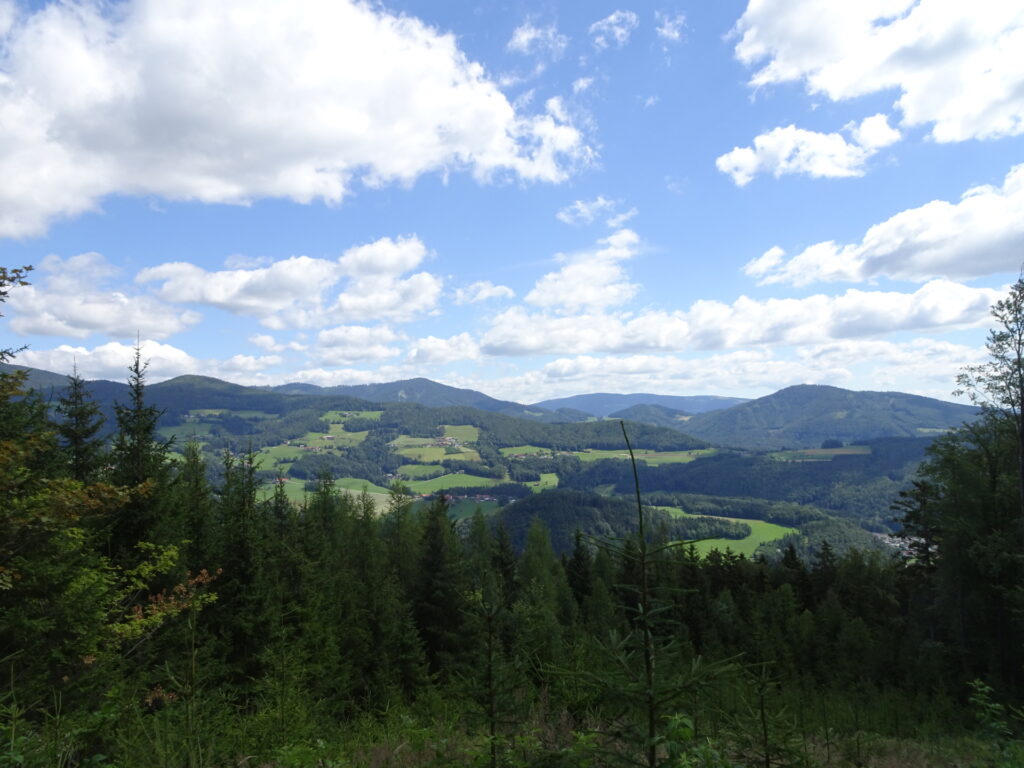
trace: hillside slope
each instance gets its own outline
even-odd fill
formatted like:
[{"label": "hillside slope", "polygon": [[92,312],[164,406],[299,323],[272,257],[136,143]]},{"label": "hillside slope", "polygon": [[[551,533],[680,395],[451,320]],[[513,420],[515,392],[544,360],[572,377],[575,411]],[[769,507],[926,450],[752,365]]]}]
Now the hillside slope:
[{"label": "hillside slope", "polygon": [[554,409],[525,406],[515,402],[500,400],[474,390],[448,386],[423,377],[392,382],[357,385],[343,385],[328,387],[319,387],[308,384],[288,384],[272,388],[276,392],[288,394],[321,395],[343,395],[373,402],[415,403],[431,407],[463,406],[501,414],[544,421],[568,422],[586,420],[588,413],[576,414],[569,411],[554,414]]},{"label": "hillside slope", "polygon": [[606,417],[618,411],[638,405],[655,405],[688,413],[703,413],[728,408],[748,401],[741,398],[706,395],[698,396],[680,396],[645,393],[619,394],[613,393],[591,393],[546,400],[533,404],[533,407],[554,410],[561,408],[571,408],[601,417]]},{"label": "hillside slope", "polygon": [[753,449],[815,448],[828,438],[846,442],[884,437],[922,437],[938,434],[973,418],[977,412],[976,408],[925,397],[895,392],[860,392],[822,385],[796,385],[728,409],[698,415],[685,422],[686,433],[720,445]]}]

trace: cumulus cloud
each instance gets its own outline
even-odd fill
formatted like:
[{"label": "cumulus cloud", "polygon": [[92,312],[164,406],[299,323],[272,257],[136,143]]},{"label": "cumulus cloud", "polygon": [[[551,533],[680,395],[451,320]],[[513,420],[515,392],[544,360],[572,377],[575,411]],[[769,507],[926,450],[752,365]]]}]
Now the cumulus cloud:
[{"label": "cumulus cloud", "polygon": [[882,146],[896,140],[885,134],[875,118],[884,116],[876,116],[866,119],[856,132],[871,141],[885,142],[867,146],[848,141],[840,133],[822,133],[798,128],[794,125],[776,128],[755,138],[752,147],[737,147],[716,159],[716,166],[720,171],[729,175],[738,186],[744,186],[760,173],[771,172],[776,178],[789,174],[803,174],[816,178],[837,178],[863,175],[865,162]]},{"label": "cumulus cloud", "polygon": [[240,204],[264,197],[340,203],[356,184],[410,183],[424,173],[466,170],[483,182],[498,173],[528,181],[558,182],[593,156],[578,128],[549,100],[543,111],[527,114],[514,108],[480,65],[466,58],[455,38],[406,15],[395,15],[376,5],[348,0],[305,0],[301,4],[258,0],[156,2],[129,0],[115,8],[95,0],[50,5],[12,19],[8,12],[0,41],[0,237],[42,234],[53,218],[94,210],[108,194],[151,195],[168,199]]},{"label": "cumulus cloud", "polygon": [[[388,320],[405,321],[434,308],[440,296],[443,280],[427,272],[419,272],[405,277],[401,275],[417,267],[428,253],[424,244],[416,237],[394,239],[385,237],[371,243],[350,248],[336,261],[298,256],[274,262],[267,267],[210,272],[188,262],[172,262],[141,270],[135,280],[140,283],[156,283],[158,295],[168,301],[197,303],[216,307],[233,313],[258,317],[268,328],[307,327],[333,322]],[[334,290],[340,283],[342,289],[335,294]]]},{"label": "cumulus cloud", "polygon": [[824,0],[793,3],[788,0],[761,0],[750,3],[732,31],[739,39],[734,50],[742,63],[759,67],[749,82],[753,86],[802,81],[809,93],[840,101],[892,89],[900,93],[895,105],[902,111],[904,126],[931,125],[931,136],[940,143],[1018,135],[1024,132],[1024,56],[1024,7],[1017,3],[995,2],[975,4],[928,0],[840,3]]},{"label": "cumulus cloud", "polygon": [[731,304],[710,300],[698,300],[687,309],[669,312],[654,310],[637,313],[610,313],[593,310],[571,315],[557,315],[514,307],[496,316],[480,340],[481,349],[485,354],[504,355],[672,352],[731,349],[764,345],[784,346],[823,343],[834,340],[879,337],[894,332],[919,331],[977,326],[986,323],[990,306],[1002,296],[998,290],[975,288],[944,280],[933,280],[912,293],[850,290],[836,297],[820,294],[803,298],[755,300],[742,295]]},{"label": "cumulus cloud", "polygon": [[297,341],[293,341],[285,343],[280,343],[272,336],[268,334],[255,334],[247,338],[249,342],[269,352],[281,352],[287,350],[301,351],[307,349],[307,346]]},{"label": "cumulus cloud", "polygon": [[863,119],[859,125],[853,125],[849,126],[855,141],[867,150],[875,150],[892,144],[900,140],[902,136],[898,130],[890,126],[886,115],[880,113]]},{"label": "cumulus cloud", "polygon": [[315,352],[316,359],[321,363],[329,365],[344,365],[362,361],[377,361],[396,356],[400,353],[400,349],[387,345],[402,338],[389,328],[384,326],[373,327],[348,325],[321,330],[316,336],[317,346]]},{"label": "cumulus cloud", "polygon": [[621,229],[598,241],[598,248],[569,255],[562,254],[557,258],[566,264],[558,271],[549,273],[540,278],[524,299],[528,303],[562,313],[574,313],[622,304],[632,298],[638,289],[636,285],[628,282],[620,262],[633,257],[639,251],[640,239],[636,233],[628,229]]},{"label": "cumulus cloud", "polygon": [[631,11],[616,10],[608,16],[590,25],[589,30],[594,47],[601,51],[613,45],[617,48],[621,48],[627,44],[633,31],[639,26],[639,19],[637,14]]},{"label": "cumulus cloud", "polygon": [[414,343],[409,353],[409,361],[415,364],[436,365],[449,363],[461,360],[474,360],[480,357],[479,345],[468,333],[464,332],[446,339],[430,336],[419,339]]},{"label": "cumulus cloud", "polygon": [[[50,350],[27,349],[19,354],[18,363],[59,373],[70,373],[76,365],[80,376],[86,379],[102,379],[122,381],[127,377],[128,367],[134,357],[134,346],[114,341],[93,347],[62,345]],[[174,346],[147,339],[140,342],[142,360],[150,362],[147,375],[149,381],[155,382],[181,375],[203,373],[210,376],[210,367],[203,361]]]},{"label": "cumulus cloud", "polygon": [[11,292],[8,302],[11,309],[10,327],[17,333],[62,336],[83,339],[97,333],[125,339],[134,337],[138,334],[158,339],[165,339],[199,322],[201,315],[170,306],[150,296],[127,294],[120,291],[106,290],[102,286],[118,271],[100,254],[92,252],[65,258],[50,254],[41,263],[34,283]]},{"label": "cumulus cloud", "polygon": [[670,14],[658,11],[655,14],[656,24],[656,32],[659,38],[666,41],[675,43],[682,40],[683,29],[685,28],[685,15],[681,13],[675,14]]},{"label": "cumulus cloud", "polygon": [[883,276],[895,279],[920,281],[939,276],[964,279],[1018,271],[1024,246],[1024,167],[1023,163],[1010,169],[1001,186],[987,185],[968,189],[957,203],[937,200],[901,212],[870,228],[859,243],[841,245],[831,241],[815,243],[787,261],[783,260],[784,251],[777,246],[745,266],[744,271],[764,284],[781,283],[803,285],[818,281],[861,281]]},{"label": "cumulus cloud", "polygon": [[548,56],[553,60],[559,59],[564,53],[569,41],[566,36],[558,32],[556,25],[552,24],[542,27],[535,26],[532,21],[528,20],[515,29],[512,36],[506,46],[508,50],[522,54],[533,55],[539,54]]},{"label": "cumulus cloud", "polygon": [[488,281],[479,281],[473,283],[465,288],[457,288],[455,298],[456,304],[465,304],[481,302],[494,298],[512,298],[516,295],[511,288],[503,285],[496,285]]}]

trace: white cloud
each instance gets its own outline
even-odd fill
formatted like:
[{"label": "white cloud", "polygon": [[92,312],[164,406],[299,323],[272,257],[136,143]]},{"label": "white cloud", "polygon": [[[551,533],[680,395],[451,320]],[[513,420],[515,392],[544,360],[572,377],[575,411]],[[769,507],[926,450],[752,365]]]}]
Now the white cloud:
[{"label": "white cloud", "polygon": [[203,304],[219,308],[230,312],[264,318],[319,303],[323,292],[337,282],[340,276],[339,266],[336,262],[296,255],[262,268],[225,270],[211,272],[188,262],[170,262],[141,270],[135,278],[138,283],[158,283],[157,294],[167,301]]},{"label": "white cloud", "polygon": [[615,208],[615,202],[600,195],[592,201],[577,200],[557,212],[555,218],[566,224],[573,225],[590,224],[600,215]]},{"label": "white cloud", "polygon": [[373,242],[348,249],[338,261],[346,274],[358,277],[380,275],[400,275],[418,266],[427,255],[426,247],[417,237],[411,236],[393,240],[387,236]]},{"label": "white cloud", "polygon": [[639,213],[637,207],[633,207],[628,210],[609,217],[606,221],[607,226],[611,228],[616,229],[620,227]]},{"label": "white cloud", "polygon": [[839,339],[872,338],[903,331],[926,331],[979,326],[988,321],[990,306],[1001,297],[1000,291],[966,286],[943,280],[934,280],[913,293],[849,290],[839,296],[815,295],[798,299],[768,299],[760,301],[741,296],[731,304],[710,300],[698,300],[687,309],[669,312],[654,310],[637,313],[609,313],[593,310],[571,315],[531,313],[518,306],[497,315],[480,340],[482,352],[493,355],[568,354],[667,352],[731,349],[764,345],[788,346],[823,343]]},{"label": "white cloud", "polygon": [[465,288],[457,288],[455,298],[455,304],[464,304],[481,302],[493,298],[512,298],[516,295],[511,288],[503,285],[495,285],[489,281],[477,281]]},{"label": "white cloud", "polygon": [[864,119],[859,125],[851,126],[851,132],[855,141],[867,150],[875,150],[892,144],[900,140],[902,136],[898,130],[890,126],[886,115],[879,113]]},{"label": "white cloud", "polygon": [[685,15],[681,13],[675,14],[671,14],[655,11],[655,18],[657,23],[656,30],[657,35],[662,39],[669,42],[681,42],[683,30],[685,26]]},{"label": "white cloud", "polygon": [[480,351],[477,343],[468,333],[464,332],[446,339],[430,336],[419,339],[414,343],[409,353],[409,359],[413,364],[436,365],[449,363],[461,360],[474,360],[480,358]]},{"label": "white cloud", "polygon": [[800,129],[793,125],[778,127],[754,139],[753,147],[737,147],[716,159],[716,166],[722,173],[727,173],[738,186],[744,186],[760,173],[770,172],[776,177],[787,174],[805,174],[816,178],[827,177],[847,177],[863,175],[863,165],[876,149],[848,142],[838,133],[822,133]]},{"label": "white cloud", "polygon": [[594,77],[581,77],[572,82],[572,89],[574,94],[578,94],[586,91],[590,89],[594,82]]},{"label": "white cloud", "polygon": [[508,50],[529,55],[541,54],[549,56],[553,60],[559,59],[564,53],[569,41],[565,35],[559,33],[554,24],[542,27],[535,26],[532,21],[528,20],[515,29],[512,36],[506,46]]},{"label": "white cloud", "polygon": [[[418,266],[427,254],[425,246],[415,237],[393,239],[385,237],[373,242],[348,249],[337,261],[298,256],[275,262],[267,267],[210,272],[188,262],[172,262],[144,269],[135,277],[139,283],[158,283],[157,294],[169,301],[205,304],[234,313],[260,318],[264,325],[273,329],[319,326],[332,322],[370,321],[381,320],[403,322],[434,309],[440,296],[443,280],[429,273],[420,272],[401,278],[402,274]],[[341,289],[335,296],[335,288],[345,279]]]},{"label": "white cloud", "polygon": [[251,373],[258,372],[283,363],[283,358],[277,355],[255,356],[237,354],[219,364],[220,370],[226,373]]},{"label": "white cloud", "polygon": [[[91,348],[80,346],[62,345],[50,350],[25,350],[18,355],[18,363],[59,373],[70,373],[76,365],[80,376],[86,379],[103,379],[121,381],[126,379],[129,365],[134,358],[134,346],[117,342],[110,342]],[[141,342],[141,357],[144,362],[148,361],[147,380],[153,383],[181,375],[202,373],[206,375],[212,375],[204,362],[176,347],[147,339]]]},{"label": "white cloud", "polygon": [[640,239],[636,233],[628,229],[621,229],[598,241],[598,248],[569,255],[560,255],[559,259],[566,265],[556,272],[549,273],[540,278],[525,299],[527,303],[565,313],[573,313],[587,309],[591,310],[621,304],[629,300],[636,292],[639,286],[629,283],[619,262],[633,257],[639,251]]},{"label": "white cloud", "polygon": [[633,31],[639,26],[639,19],[637,14],[631,11],[616,10],[608,16],[592,24],[588,30],[592,37],[593,45],[599,50],[603,50],[614,44],[615,48],[621,48],[627,44]]},{"label": "white cloud", "polygon": [[118,271],[99,253],[84,253],[64,259],[52,254],[43,259],[34,285],[23,286],[9,296],[11,312],[10,328],[17,333],[62,336],[83,339],[95,333],[125,339],[140,335],[160,339],[169,337],[199,322],[201,316],[193,311],[184,311],[145,295],[129,295],[119,291],[103,290],[103,284]]},{"label": "white cloud", "polygon": [[837,3],[830,0],[807,0],[798,4],[785,0],[752,0],[735,27],[737,58],[749,66],[760,66],[749,81],[752,87],[803,80],[809,93],[840,101],[895,88],[900,94],[895,104],[903,112],[903,126],[931,125],[931,136],[939,142],[1018,135],[1024,131],[1024,55],[1024,6],[1015,2],[964,3],[941,0],[895,0]]},{"label": "white cloud", "polygon": [[350,325],[321,330],[317,336],[317,347],[314,356],[319,363],[330,365],[345,365],[362,361],[376,361],[396,356],[400,353],[400,349],[387,345],[402,338],[389,328],[382,326],[377,327],[357,326]]},{"label": "white cloud", "polygon": [[1018,271],[1024,249],[1024,168],[1023,164],[1010,168],[1001,187],[989,185],[968,189],[957,203],[937,200],[901,212],[870,228],[859,243],[843,245],[830,241],[814,244],[787,261],[781,259],[783,251],[777,247],[768,252],[779,256],[769,262],[763,257],[753,260],[744,269],[748,275],[761,278],[762,283],[789,283],[803,285],[818,281],[859,281],[884,276],[896,279],[921,281],[938,276],[961,279]]},{"label": "white cloud", "polygon": [[306,345],[296,341],[285,343],[279,343],[273,336],[266,334],[255,334],[248,338],[249,342],[269,352],[281,352],[287,350],[301,351],[307,349]]},{"label": "white cloud", "polygon": [[442,33],[412,17],[353,0],[305,0],[299,4],[262,0],[154,2],[130,0],[114,8],[97,0],[49,5],[12,23],[7,13],[0,55],[0,237],[42,234],[53,218],[94,210],[108,194],[151,195],[168,199],[240,204],[264,197],[339,203],[359,181],[365,184],[410,183],[423,173],[468,170],[481,182],[497,174],[518,176],[521,180],[557,182],[593,156],[579,130],[551,105],[539,114],[518,113],[480,65],[467,59],[453,35]]}]

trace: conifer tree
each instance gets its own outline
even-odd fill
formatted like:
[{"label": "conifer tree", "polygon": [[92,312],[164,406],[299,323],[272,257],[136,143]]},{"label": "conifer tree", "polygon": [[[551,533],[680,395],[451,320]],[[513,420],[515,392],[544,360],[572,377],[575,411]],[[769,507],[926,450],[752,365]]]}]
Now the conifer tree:
[{"label": "conifer tree", "polygon": [[448,517],[448,506],[443,496],[439,494],[426,511],[420,552],[418,580],[414,608],[416,621],[431,672],[445,676],[455,672],[460,654],[471,640],[464,631],[466,602],[466,579],[462,561],[461,544]]},{"label": "conifer tree", "polygon": [[58,426],[58,431],[62,444],[68,456],[69,473],[71,477],[84,483],[92,479],[99,467],[102,457],[103,445],[101,440],[97,439],[97,434],[105,420],[96,404],[92,399],[83,379],[79,376],[76,368],[73,374],[68,377],[68,385],[59,400],[56,411],[62,418]]}]

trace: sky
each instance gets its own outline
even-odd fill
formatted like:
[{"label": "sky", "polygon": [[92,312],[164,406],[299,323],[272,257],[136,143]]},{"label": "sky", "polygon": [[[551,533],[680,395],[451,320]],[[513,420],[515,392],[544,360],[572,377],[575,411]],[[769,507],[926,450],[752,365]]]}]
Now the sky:
[{"label": "sky", "polygon": [[346,0],[141,0],[52,3],[0,0],[0,266],[32,265],[31,286],[14,288],[0,311],[0,347],[27,347],[14,362],[63,373],[123,381],[138,339],[153,382],[184,374],[208,375],[243,384],[355,384],[422,377],[524,403],[587,391],[758,397],[801,382],[863,390],[896,390],[949,399],[960,368],[983,361],[990,308],[1019,276],[1024,256],[1024,3],[939,0],[729,0],[677,2],[350,2]]}]

